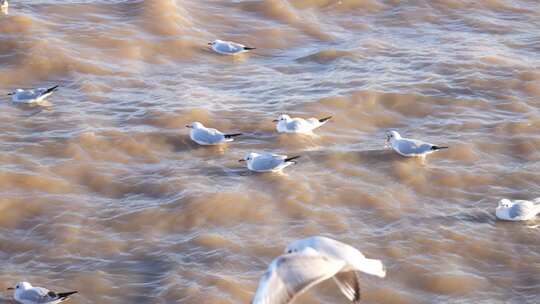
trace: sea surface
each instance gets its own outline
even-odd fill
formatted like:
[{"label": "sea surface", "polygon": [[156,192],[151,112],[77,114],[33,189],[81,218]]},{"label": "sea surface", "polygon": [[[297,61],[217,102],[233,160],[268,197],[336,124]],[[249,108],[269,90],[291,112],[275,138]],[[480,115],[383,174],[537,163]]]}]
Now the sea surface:
[{"label": "sea surface", "polygon": [[[0,296],[7,304],[12,295],[4,290],[21,280],[60,291],[79,290],[69,303],[209,303],[249,303],[266,266],[293,240],[320,234],[352,245],[371,258],[381,259],[387,267],[387,278],[361,276],[363,304],[427,303],[540,304],[540,227],[540,219],[526,223],[497,222],[493,213],[500,198],[533,199],[540,196],[540,1],[536,0],[228,0],[92,0],[11,0],[9,14],[0,16]],[[403,135],[451,147],[422,159],[406,159],[385,148],[385,130],[396,129]],[[263,151],[303,156],[281,174],[251,174],[237,161],[250,151]],[[273,121],[281,113],[304,117],[334,117],[313,136],[277,135]],[[185,125],[195,121],[229,132],[246,134],[232,143],[219,147],[200,147],[190,141]],[[5,94],[18,87],[50,86],[60,84],[47,107],[22,107],[13,105]],[[308,291],[296,303],[348,303],[331,280]],[[208,42],[220,38],[258,47],[253,53],[235,57],[218,55],[208,50]]]}]

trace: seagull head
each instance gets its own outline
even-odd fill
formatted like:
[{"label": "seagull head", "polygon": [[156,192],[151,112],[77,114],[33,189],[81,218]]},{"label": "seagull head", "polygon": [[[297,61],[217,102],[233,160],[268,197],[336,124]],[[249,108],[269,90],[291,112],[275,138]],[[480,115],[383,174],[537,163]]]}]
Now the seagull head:
[{"label": "seagull head", "polygon": [[501,219],[505,219],[507,220],[511,219],[510,212],[511,208],[513,205],[513,204],[510,200],[506,199],[502,199],[499,203],[495,211],[496,212],[496,216]]},{"label": "seagull head", "polygon": [[291,119],[289,115],[285,114],[281,114],[278,118],[278,119],[272,121],[274,122],[278,122],[287,121]]},{"label": "seagull head", "polygon": [[196,129],[202,128],[205,126],[202,123],[198,122],[193,122],[192,124],[188,125],[186,125],[187,128]]},{"label": "seagull head", "polygon": [[217,39],[213,41],[208,43],[209,46],[212,46],[219,43],[224,42],[221,40]]},{"label": "seagull head", "polygon": [[507,199],[503,199],[499,201],[498,208],[509,208],[513,206],[511,205],[513,205],[511,201]]},{"label": "seagull head", "polygon": [[391,130],[386,132],[386,140],[387,142],[391,142],[393,140],[401,139],[401,137],[399,133],[397,131]]},{"label": "seagull head", "polygon": [[20,291],[26,290],[33,287],[32,286],[30,283],[26,282],[18,282],[13,289],[13,287],[7,288],[9,290],[15,290],[15,293],[22,292]]},{"label": "seagull head", "polygon": [[253,160],[258,154],[258,153],[251,152],[251,153],[246,154],[244,158],[239,160],[239,162],[249,162]]}]

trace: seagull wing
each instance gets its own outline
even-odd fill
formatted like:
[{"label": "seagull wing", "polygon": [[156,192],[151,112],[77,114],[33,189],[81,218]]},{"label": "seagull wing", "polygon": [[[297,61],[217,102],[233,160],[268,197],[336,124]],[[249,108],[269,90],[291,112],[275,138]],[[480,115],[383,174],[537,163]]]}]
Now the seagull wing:
[{"label": "seagull wing", "polygon": [[398,148],[401,153],[406,154],[422,154],[431,151],[432,146],[434,145],[419,140],[407,139],[404,138],[398,141]]},{"label": "seagull wing", "polygon": [[277,155],[269,154],[264,154],[254,159],[252,163],[252,168],[255,170],[259,171],[272,170],[281,165],[282,165],[286,156]]},{"label": "seagull wing", "polygon": [[298,296],[311,287],[333,276],[344,267],[345,262],[323,256],[312,250],[313,253],[304,251],[297,253],[283,255],[275,259],[261,279],[251,304],[285,304],[290,303]]},{"label": "seagull wing", "polygon": [[532,202],[526,201],[517,201],[513,206],[509,208],[509,213],[510,218],[526,217],[528,215],[533,212],[534,206]]},{"label": "seagull wing", "polygon": [[359,275],[361,274],[357,271],[348,271],[346,272],[341,272],[335,275],[333,278],[336,283],[344,295],[351,301],[356,303],[359,302],[361,297]]},{"label": "seagull wing", "polygon": [[198,129],[194,130],[194,138],[198,141],[210,144],[213,144],[218,143],[224,140],[224,134],[219,131],[215,129],[209,128],[205,128],[207,129]]},{"label": "seagull wing", "polygon": [[20,301],[24,301],[28,303],[43,304],[47,303],[52,302],[58,299],[58,297],[56,293],[52,292],[47,289],[39,287],[35,287],[30,289],[26,290],[22,293],[21,294],[19,298]]}]

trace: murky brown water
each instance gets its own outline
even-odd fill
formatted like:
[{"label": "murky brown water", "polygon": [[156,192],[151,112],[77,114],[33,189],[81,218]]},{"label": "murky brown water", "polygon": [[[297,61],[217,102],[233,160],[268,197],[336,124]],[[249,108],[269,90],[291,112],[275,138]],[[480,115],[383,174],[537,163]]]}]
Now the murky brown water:
[{"label": "murky brown water", "polygon": [[[292,240],[312,235],[326,235],[353,245],[370,257],[381,258],[389,269],[385,280],[363,276],[363,303],[540,303],[540,229],[528,228],[536,223],[506,223],[494,221],[494,209],[500,197],[531,199],[540,195],[540,3],[536,0],[386,0],[146,1],[18,1],[12,0],[9,15],[0,17],[0,90],[59,83],[62,87],[50,100],[54,105],[47,109],[15,107],[3,96],[0,110],[0,290],[22,279],[52,288],[76,289],[81,292],[70,303],[248,303],[266,266]],[[383,149],[385,129],[395,128],[405,135],[451,146],[449,150],[431,155],[425,164],[415,159],[405,159]],[[237,161],[247,152],[262,150],[303,155],[298,165],[281,175],[248,173]],[[200,148],[190,142],[184,125],[195,120],[226,130],[249,134],[224,148]],[[302,116],[335,116],[313,137],[276,135],[272,121],[281,112]],[[236,58],[218,56],[206,50],[206,43],[216,38],[228,39],[259,47],[255,54]],[[346,303],[346,299],[328,282],[302,296],[297,303]]]}]

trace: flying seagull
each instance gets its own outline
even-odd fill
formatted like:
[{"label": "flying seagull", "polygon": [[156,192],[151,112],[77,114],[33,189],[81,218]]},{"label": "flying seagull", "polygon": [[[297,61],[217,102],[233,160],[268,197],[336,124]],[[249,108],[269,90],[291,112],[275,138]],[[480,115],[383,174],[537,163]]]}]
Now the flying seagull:
[{"label": "flying seagull", "polygon": [[237,43],[229,41],[215,40],[212,42],[208,43],[215,52],[226,55],[234,55],[244,53],[255,49],[257,48],[252,47],[248,47],[242,44]]},{"label": "flying seagull", "polygon": [[242,135],[242,133],[238,133],[226,134],[223,133],[218,130],[211,128],[206,128],[202,123],[198,122],[194,122],[191,124],[186,126],[187,128],[191,128],[190,134],[190,138],[197,143],[201,145],[215,145],[227,142],[233,142],[235,137]]},{"label": "flying seagull", "polygon": [[259,172],[275,172],[280,171],[286,167],[296,163],[294,160],[300,158],[300,156],[289,157],[285,155],[281,155],[269,153],[260,153],[250,152],[242,159],[238,161],[242,162],[246,161],[248,170]]},{"label": "flying seagull", "polygon": [[45,288],[39,287],[33,287],[30,283],[26,282],[20,282],[13,288],[8,288],[8,290],[14,290],[14,298],[18,303],[25,304],[53,304],[60,303],[65,301],[73,294],[77,293],[77,291],[58,293],[49,290]]},{"label": "flying seagull", "polygon": [[424,156],[433,152],[443,149],[449,148],[444,146],[439,146],[418,140],[406,138],[401,137],[399,133],[395,131],[388,131],[386,134],[386,140],[397,153],[403,156],[407,157]]},{"label": "flying seagull", "polygon": [[359,250],[344,243],[326,237],[317,236],[291,242],[287,247],[284,254],[274,259],[261,279],[251,304],[286,304],[291,303],[300,295],[312,287],[328,279],[332,278],[344,295],[353,303],[359,303],[361,297],[359,279],[362,272],[382,278],[386,275],[385,268],[380,260],[366,258]]},{"label": "flying seagull", "polygon": [[0,0],[0,10],[5,13],[7,14],[8,9],[9,5],[8,0]]},{"label": "flying seagull", "polygon": [[276,121],[275,119],[273,122],[277,122],[276,128],[279,133],[312,133],[313,130],[320,127],[330,120],[333,116],[329,116],[321,119],[313,118],[306,119],[300,118],[291,118],[289,115],[281,114]]},{"label": "flying seagull", "polygon": [[519,200],[511,201],[507,199],[502,199],[499,203],[496,209],[496,217],[502,220],[513,221],[525,221],[534,219],[540,212],[540,198],[538,198],[533,201]]},{"label": "flying seagull", "polygon": [[9,93],[8,96],[11,96],[13,103],[30,104],[39,103],[43,101],[48,97],[60,86],[56,85],[55,86],[48,88],[24,89],[17,89],[13,92]]}]

